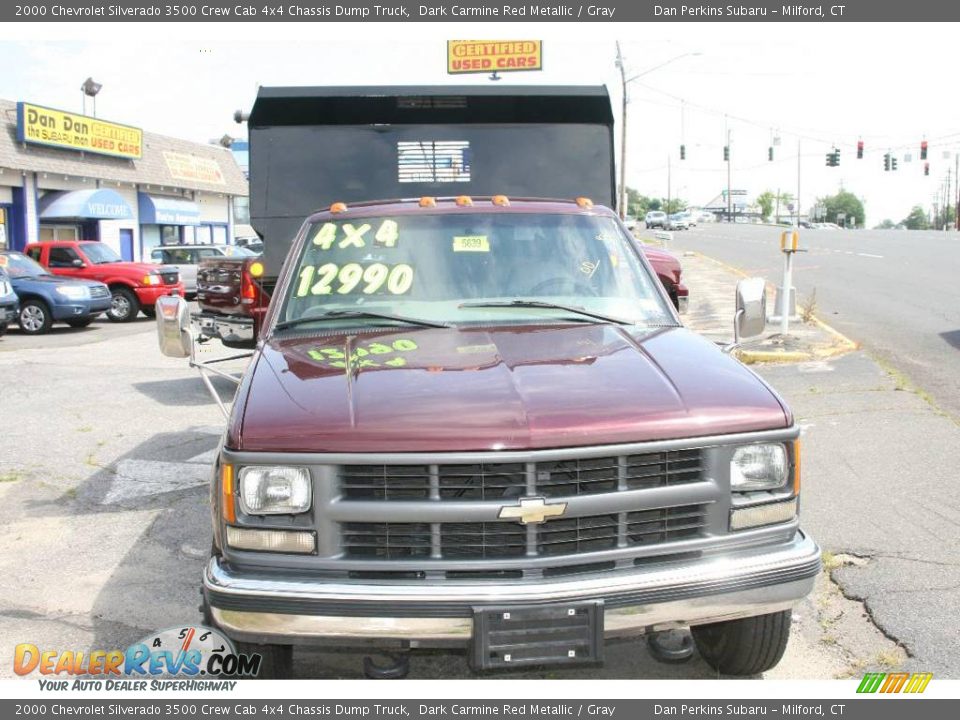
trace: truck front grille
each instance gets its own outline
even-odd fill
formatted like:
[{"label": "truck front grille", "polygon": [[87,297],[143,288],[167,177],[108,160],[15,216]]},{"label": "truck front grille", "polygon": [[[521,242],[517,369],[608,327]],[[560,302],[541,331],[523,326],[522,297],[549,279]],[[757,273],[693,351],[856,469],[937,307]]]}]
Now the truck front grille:
[{"label": "truck front grille", "polygon": [[429,559],[466,560],[556,556],[652,545],[700,536],[706,524],[707,508],[697,504],[666,508],[551,520],[541,524],[525,526],[515,521],[472,523],[447,522],[441,523],[375,523],[349,522],[341,525],[341,542],[345,557],[353,559]]},{"label": "truck front grille", "polygon": [[696,482],[702,479],[702,453],[699,448],[665,452],[532,463],[488,463],[457,465],[358,465],[342,466],[339,473],[341,494],[347,500],[437,500],[444,501],[495,500],[532,495],[548,497],[566,497],[661,487]]}]

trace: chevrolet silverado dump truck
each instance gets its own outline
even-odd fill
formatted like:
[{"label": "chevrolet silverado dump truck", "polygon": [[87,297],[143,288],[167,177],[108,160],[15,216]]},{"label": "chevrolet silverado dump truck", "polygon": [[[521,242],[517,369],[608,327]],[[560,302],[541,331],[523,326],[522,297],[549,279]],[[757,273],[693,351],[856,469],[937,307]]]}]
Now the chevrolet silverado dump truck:
[{"label": "chevrolet silverado dump truck", "polygon": [[[202,578],[204,620],[264,659],[263,668],[276,677],[290,676],[294,645],[357,646],[392,654],[391,664],[364,663],[369,676],[403,675],[411,649],[460,647],[477,670],[602,661],[606,638],[644,636],[658,658],[684,652],[657,642],[665,630],[689,627],[700,655],[721,673],[757,674],[777,664],[788,642],[792,607],[811,591],[821,563],[818,545],[800,529],[800,431],[787,405],[766,383],[717,345],[686,329],[652,267],[608,204],[612,185],[600,185],[602,203],[572,192],[569,199],[536,199],[538,178],[553,197],[550,178],[528,172],[522,195],[467,193],[497,183],[470,161],[471,182],[451,187],[459,192],[393,200],[366,199],[348,182],[350,201],[339,200],[302,218],[286,253],[253,351],[234,398],[211,484],[213,549]],[[157,301],[159,340],[164,354],[192,359],[197,332],[181,297]],[[765,323],[764,282],[754,277],[738,283],[735,339],[759,334]],[[612,174],[608,157],[563,156],[561,142],[550,176],[597,192],[595,160]],[[305,168],[309,163],[312,113],[287,109]],[[505,140],[504,182],[532,157]],[[462,135],[420,128],[421,144]],[[392,173],[405,167],[405,149],[393,140]],[[295,182],[271,165],[278,191]],[[418,177],[441,168],[420,156]],[[390,128],[368,128],[371,137],[390,136]],[[265,233],[268,265],[272,237]]]}]

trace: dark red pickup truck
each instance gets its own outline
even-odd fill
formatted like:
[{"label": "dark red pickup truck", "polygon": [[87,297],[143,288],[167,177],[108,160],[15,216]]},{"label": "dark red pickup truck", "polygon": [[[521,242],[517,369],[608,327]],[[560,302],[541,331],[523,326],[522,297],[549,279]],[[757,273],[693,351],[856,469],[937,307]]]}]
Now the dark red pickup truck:
[{"label": "dark red pickup truck", "polygon": [[123,261],[109,246],[97,241],[53,241],[27,244],[24,253],[56,275],[100,281],[108,285],[112,295],[112,304],[106,315],[114,322],[130,322],[141,312],[148,317],[153,317],[157,298],[175,294],[183,295],[184,289],[176,269],[145,263]]},{"label": "dark red pickup truck", "polygon": [[[242,652],[259,652],[269,673],[288,676],[294,644],[368,645],[401,653],[422,647],[462,647],[479,670],[602,660],[604,638],[648,634],[688,625],[702,657],[723,674],[753,675],[779,663],[789,637],[792,606],[810,592],[820,567],[819,547],[800,528],[799,428],[784,401],[754,373],[711,342],[686,329],[649,263],[612,212],[589,202],[513,200],[501,196],[337,205],[309,217],[294,240],[228,421],[211,490],[214,549],[203,577],[205,620],[238,642]],[[159,302],[161,348],[178,357],[192,354],[186,304],[177,298]],[[756,334],[764,325],[763,280],[751,278],[738,285],[738,336]]]}]

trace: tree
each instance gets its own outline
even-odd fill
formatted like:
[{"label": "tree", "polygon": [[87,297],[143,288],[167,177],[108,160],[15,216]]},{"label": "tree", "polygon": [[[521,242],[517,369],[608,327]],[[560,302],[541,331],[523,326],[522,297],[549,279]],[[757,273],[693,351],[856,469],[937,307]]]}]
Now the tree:
[{"label": "tree", "polygon": [[678,198],[671,198],[669,202],[664,199],[660,208],[669,215],[680,212],[686,209],[687,205],[687,202]]},{"label": "tree", "polygon": [[648,211],[655,210],[659,210],[661,206],[660,200],[655,198],[650,198],[641,194],[633,188],[627,187],[627,215],[634,217],[641,218],[645,216]]},{"label": "tree", "polygon": [[865,219],[865,213],[862,201],[852,193],[842,190],[835,195],[821,198],[817,201],[825,208],[827,222],[837,223],[840,214],[844,214],[844,222],[846,226],[854,225],[862,227]]},{"label": "tree", "polygon": [[896,227],[896,224],[892,220],[888,219],[884,219],[880,224],[875,227],[875,229],[892,229]]},{"label": "tree", "polygon": [[908,229],[913,230],[924,230],[929,229],[929,224],[927,215],[921,206],[918,205],[913,207],[909,214],[901,223]]},{"label": "tree", "polygon": [[756,199],[756,203],[760,208],[761,216],[763,220],[768,220],[773,210],[773,207],[776,200],[776,195],[768,190],[759,195]]}]

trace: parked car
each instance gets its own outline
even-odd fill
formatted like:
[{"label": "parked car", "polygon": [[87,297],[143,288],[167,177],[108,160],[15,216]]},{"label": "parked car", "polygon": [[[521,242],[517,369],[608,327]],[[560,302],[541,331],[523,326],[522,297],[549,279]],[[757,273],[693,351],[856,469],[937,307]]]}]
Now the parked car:
[{"label": "parked car", "polygon": [[205,245],[178,245],[157,247],[151,250],[150,259],[152,263],[175,267],[180,275],[180,279],[184,286],[184,294],[191,299],[197,293],[197,271],[200,261],[206,258],[225,257],[252,257],[259,254],[248,248],[231,245]]},{"label": "parked car", "polygon": [[158,297],[176,294],[183,295],[184,289],[175,268],[160,267],[147,263],[123,261],[112,248],[100,242],[92,241],[53,241],[27,244],[24,253],[55,274],[66,277],[99,281],[109,286],[112,300],[107,315],[110,320],[116,322],[130,322],[140,312],[149,317],[154,317],[154,305]]},{"label": "parked car", "polygon": [[49,331],[54,322],[63,322],[74,328],[86,327],[100,314],[110,309],[112,301],[110,289],[104,283],[80,278],[73,279],[55,276],[23,253],[12,251],[1,251],[0,257],[20,305],[17,319],[23,332],[29,334],[42,334]]},{"label": "parked car", "polygon": [[16,322],[18,317],[19,309],[19,303],[17,295],[14,291],[8,275],[5,269],[9,262],[5,255],[0,255],[0,336],[5,334],[9,323]]},{"label": "parked car", "polygon": [[684,213],[671,214],[666,220],[665,227],[668,230],[687,230],[690,226],[689,217]]},{"label": "parked car", "polygon": [[651,229],[659,228],[664,230],[667,220],[667,214],[661,211],[649,211],[645,217],[645,224],[646,228]]},{"label": "parked car", "polygon": [[633,217],[628,216],[623,219],[623,223],[626,228],[632,232],[637,228],[638,224],[638,220]]},{"label": "parked car", "polygon": [[679,260],[671,253],[655,247],[639,244],[638,240],[639,247],[649,261],[668,294],[676,309],[681,313],[685,313],[688,307],[689,299],[689,289],[681,282],[682,268]]}]

